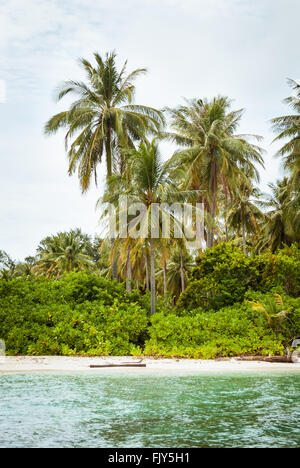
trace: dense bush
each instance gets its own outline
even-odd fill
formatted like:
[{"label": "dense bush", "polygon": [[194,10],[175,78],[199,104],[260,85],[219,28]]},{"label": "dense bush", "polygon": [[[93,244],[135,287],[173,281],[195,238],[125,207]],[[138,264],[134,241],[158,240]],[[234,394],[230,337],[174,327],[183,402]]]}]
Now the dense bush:
[{"label": "dense bush", "polygon": [[0,337],[5,340],[8,354],[61,354],[65,355],[72,354],[128,354],[138,352],[138,346],[143,344],[148,323],[146,310],[137,302],[140,298],[138,293],[127,294],[123,285],[100,278],[92,274],[83,272],[71,274],[57,281],[40,278],[36,279],[16,279],[10,282],[0,281]]},{"label": "dense bush", "polygon": [[[145,353],[160,356],[196,358],[213,358],[221,356],[283,354],[285,347],[294,336],[300,333],[300,301],[284,296],[285,303],[291,308],[290,316],[282,328],[281,333],[276,333],[269,327],[265,317],[261,312],[253,311],[250,304],[246,301],[242,304],[237,303],[233,306],[214,311],[205,312],[200,309],[189,312],[180,316],[173,314],[168,315],[156,314],[152,319],[152,325],[150,329],[150,339],[146,342]],[[248,298],[254,300],[264,300],[268,295],[251,293]]]},{"label": "dense bush", "polygon": [[290,247],[286,247],[283,249],[278,251],[277,255],[275,255],[276,259],[275,277],[274,281],[276,285],[282,285],[284,289],[285,293],[293,297],[300,297],[300,249],[295,244]]},{"label": "dense bush", "polygon": [[291,296],[298,297],[300,290],[300,250],[295,246],[281,250],[276,256],[269,253],[259,255],[253,254],[249,257],[232,244],[220,244],[212,249],[206,250],[198,259],[187,288],[180,298],[177,305],[178,309],[192,310],[198,307],[208,310],[212,309],[216,310],[244,300],[245,293],[250,290],[266,292],[275,287],[283,287],[285,292]]},{"label": "dense bush", "polygon": [[[16,278],[10,281],[0,280],[0,338],[5,340],[8,354],[57,355],[116,355],[139,354],[201,358],[210,358],[243,354],[281,354],[291,338],[300,334],[299,273],[300,269],[299,250],[295,247],[287,248],[275,255],[270,254],[248,257],[232,246],[220,245],[201,256],[193,273],[193,277],[177,308],[168,308],[163,305],[163,299],[158,300],[157,312],[149,323],[150,293],[142,295],[137,291],[128,294],[123,285],[88,272],[70,273],[57,281],[39,277]],[[270,327],[263,313],[252,309],[249,301],[272,305],[275,291],[279,292],[289,313],[279,332]],[[285,291],[295,297],[286,296]]]}]

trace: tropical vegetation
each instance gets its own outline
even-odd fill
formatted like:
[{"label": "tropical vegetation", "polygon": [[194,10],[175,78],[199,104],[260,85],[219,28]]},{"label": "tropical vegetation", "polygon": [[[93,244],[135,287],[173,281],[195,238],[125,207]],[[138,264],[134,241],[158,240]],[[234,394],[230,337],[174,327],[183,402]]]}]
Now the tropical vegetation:
[{"label": "tropical vegetation", "polygon": [[[160,109],[134,103],[135,79],[147,72],[143,67],[127,73],[127,62],[118,70],[116,53],[112,52],[103,56],[95,52],[93,64],[82,57],[81,62],[87,81],[71,80],[60,86],[57,98],[74,97],[68,109],[50,118],[44,132],[49,135],[64,129],[70,176],[77,173],[81,190],[85,192],[105,174],[105,188],[97,203],[102,207],[101,220],[105,230],[93,237],[84,233],[78,228],[50,235],[41,241],[34,255],[21,262],[13,259],[0,249],[0,337],[6,340],[9,354],[148,354],[170,356],[205,357],[231,356],[237,354],[281,354],[290,340],[300,334],[300,196],[300,84],[289,79],[293,95],[285,100],[293,113],[272,119],[275,141],[283,144],[276,155],[282,162],[283,178],[269,183],[269,193],[261,193],[260,174],[265,165],[262,136],[238,133],[244,109],[234,109],[232,101],[226,96],[187,99],[177,107]],[[185,229],[177,236],[181,216],[168,206],[201,203],[204,223],[202,244],[191,249]],[[125,196],[128,204],[144,207],[143,216],[128,215],[124,225],[108,236],[108,205],[113,206],[120,220],[123,209],[118,201]],[[170,141],[175,148],[169,160],[162,152],[162,141]],[[170,235],[165,237],[163,219],[167,216],[170,223]],[[192,211],[189,222],[197,232],[196,211]],[[158,217],[158,231],[154,237],[152,220],[155,213]]]}]

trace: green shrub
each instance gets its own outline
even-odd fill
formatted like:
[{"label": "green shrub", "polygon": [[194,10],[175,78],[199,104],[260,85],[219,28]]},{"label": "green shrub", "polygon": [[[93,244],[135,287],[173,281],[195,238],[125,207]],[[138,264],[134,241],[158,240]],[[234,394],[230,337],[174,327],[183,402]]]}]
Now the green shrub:
[{"label": "green shrub", "polygon": [[[205,254],[194,272],[194,279],[190,284],[199,289],[199,296],[205,288],[210,294],[209,299],[199,307],[196,296],[196,308],[190,295],[189,308],[180,307],[176,309],[164,306],[163,299],[158,299],[157,314],[152,317],[149,327],[149,292],[142,296],[137,290],[128,295],[122,284],[107,280],[87,272],[73,273],[56,281],[43,278],[20,278],[9,281],[0,280],[0,338],[5,340],[8,354],[57,355],[139,355],[143,353],[162,356],[180,356],[196,358],[208,358],[246,354],[273,354],[282,353],[286,344],[294,337],[300,334],[300,299],[287,296],[283,291],[287,288],[295,294],[298,286],[292,271],[297,267],[295,256],[288,253],[272,256],[267,265],[273,275],[264,277],[267,270],[257,261],[256,266],[248,264],[251,281],[246,284],[259,286],[261,291],[254,291],[238,284],[236,272],[245,270],[249,256],[242,260],[239,252],[232,254],[237,260],[241,258],[242,265],[229,265],[228,245],[226,252],[220,246],[216,251]],[[270,328],[263,314],[252,310],[249,304],[240,302],[239,292],[248,301],[265,302],[271,300],[275,292],[281,294],[285,305],[292,310],[280,333],[276,335]],[[237,303],[231,306],[208,310],[211,303],[215,307],[233,300],[230,295],[230,288]],[[223,255],[224,252],[224,265],[220,262],[213,265],[212,258]],[[206,274],[205,280],[197,277],[200,267]],[[281,286],[267,292],[263,290],[284,282]]]},{"label": "green shrub", "polygon": [[260,255],[253,254],[249,257],[239,249],[230,244],[220,244],[213,248],[204,251],[197,261],[197,265],[192,272],[192,276],[184,293],[180,296],[177,306],[177,310],[192,310],[198,307],[208,310],[212,309],[216,310],[243,301],[247,291],[252,290],[266,292],[275,287],[282,287],[286,294],[297,297],[300,291],[300,252],[297,246],[287,247],[274,255],[267,253]]},{"label": "green shrub", "polygon": [[267,312],[273,313],[268,308],[271,304],[271,309],[272,309],[276,301],[274,296],[279,294],[283,302],[283,307],[281,308],[279,307],[277,312],[284,309],[289,311],[279,328],[282,333],[285,337],[287,342],[300,335],[300,297],[294,298],[284,294],[283,288],[277,288],[272,289],[271,291],[265,294],[255,291],[248,291],[245,295],[246,301],[255,302],[267,307]]},{"label": "green shrub", "polygon": [[276,256],[277,260],[277,266],[275,274],[275,281],[276,285],[282,285],[283,288],[286,294],[296,298],[300,296],[300,250],[295,243],[290,247],[286,247],[278,252]]},{"label": "green shrub", "polygon": [[263,314],[253,310],[247,302],[224,308],[217,311],[210,311],[196,310],[188,315],[179,316],[174,314],[167,315],[157,314],[151,320],[152,325],[149,330],[150,337],[145,346],[145,354],[170,357],[203,358],[225,357],[239,355],[268,355],[283,354],[286,345],[296,332],[300,332],[299,327],[300,311],[298,299],[284,298],[294,308],[291,317],[293,324],[289,323],[282,333],[276,334],[270,328]]},{"label": "green shrub", "polygon": [[138,293],[127,294],[122,284],[103,279],[89,273],[82,272],[70,274],[58,281],[43,279],[24,279],[20,278],[9,282],[0,281],[0,337],[5,340],[8,354],[64,355],[81,354],[109,354],[122,355],[136,353],[138,348],[144,341],[146,335],[148,322],[147,313],[137,301],[140,297]]}]

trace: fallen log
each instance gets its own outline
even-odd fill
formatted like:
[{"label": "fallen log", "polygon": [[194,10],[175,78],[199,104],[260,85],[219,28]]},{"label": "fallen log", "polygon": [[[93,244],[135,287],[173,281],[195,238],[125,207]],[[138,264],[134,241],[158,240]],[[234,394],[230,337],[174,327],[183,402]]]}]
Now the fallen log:
[{"label": "fallen log", "polygon": [[289,363],[293,363],[292,362],[291,356],[273,356],[271,357],[266,357],[264,360],[264,361],[269,362]]},{"label": "fallen log", "polygon": [[266,356],[268,357],[262,356],[240,356],[235,358],[236,360],[243,361],[255,361],[281,363],[292,363],[292,361],[291,356],[283,355],[285,356]]},{"label": "fallen log", "polygon": [[90,368],[101,368],[124,367],[146,367],[146,364],[136,363],[124,363],[120,364],[108,364],[94,365],[90,365]]}]

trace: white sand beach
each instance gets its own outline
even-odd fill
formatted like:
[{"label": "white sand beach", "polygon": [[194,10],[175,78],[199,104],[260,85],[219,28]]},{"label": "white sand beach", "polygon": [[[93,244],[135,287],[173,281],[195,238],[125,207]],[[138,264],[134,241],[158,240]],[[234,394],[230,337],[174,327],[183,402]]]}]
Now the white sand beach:
[{"label": "white sand beach", "polygon": [[40,356],[8,356],[0,360],[0,373],[33,372],[72,372],[105,373],[125,371],[138,374],[156,371],[161,371],[197,373],[209,373],[216,374],[220,373],[247,372],[300,372],[300,363],[273,363],[262,361],[240,361],[236,358],[225,360],[203,360],[181,359],[165,359],[143,358],[142,362],[147,367],[125,368],[127,367],[99,368],[90,368],[90,365],[97,365],[127,363],[138,363],[140,359],[133,357],[88,357]]}]

